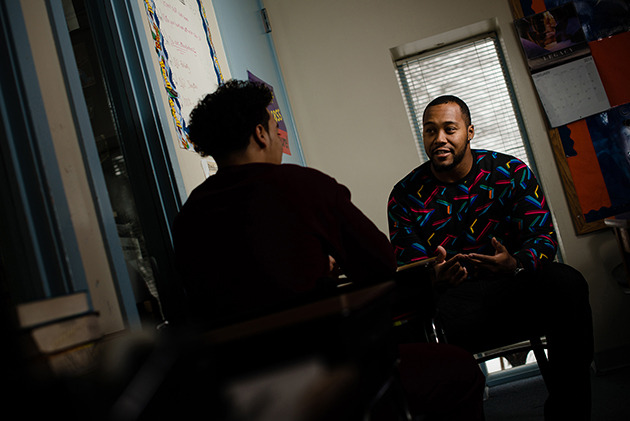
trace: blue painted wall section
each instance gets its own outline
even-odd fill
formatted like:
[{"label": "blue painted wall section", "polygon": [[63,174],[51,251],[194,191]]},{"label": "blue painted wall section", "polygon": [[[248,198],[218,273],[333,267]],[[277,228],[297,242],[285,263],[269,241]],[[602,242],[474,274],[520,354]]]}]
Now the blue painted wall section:
[{"label": "blue painted wall section", "polygon": [[[286,90],[271,34],[266,32],[263,23],[260,12],[264,8],[260,0],[212,0],[232,78],[243,80],[248,80],[248,71],[268,84],[272,86],[286,124],[291,155],[283,154],[283,163],[289,163],[301,165],[306,165],[303,155]],[[273,16],[270,16],[271,26],[273,30]]]}]

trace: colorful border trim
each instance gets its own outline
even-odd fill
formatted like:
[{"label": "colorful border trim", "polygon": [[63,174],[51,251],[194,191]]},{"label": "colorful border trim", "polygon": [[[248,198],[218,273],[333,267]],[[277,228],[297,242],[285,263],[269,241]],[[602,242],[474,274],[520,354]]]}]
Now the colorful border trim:
[{"label": "colorful border trim", "polygon": [[212,59],[213,60],[215,73],[217,77],[217,84],[220,85],[224,82],[224,78],[221,71],[216,52],[215,48],[214,48],[205,11],[201,0],[197,0],[202,18],[204,30],[206,34],[206,37]]},{"label": "colorful border trim", "polygon": [[[194,148],[188,137],[188,130],[179,99],[179,95],[173,79],[173,74],[168,61],[169,57],[163,42],[162,33],[160,27],[160,21],[155,11],[155,4],[154,0],[145,0],[145,4],[150,27],[165,89],[168,95],[168,100],[170,111],[175,123],[178,139],[181,147],[187,150],[194,151]],[[214,64],[214,68],[218,84],[223,83],[224,79],[222,75],[215,50],[212,41],[204,8],[200,0],[197,0],[212,60]]]}]

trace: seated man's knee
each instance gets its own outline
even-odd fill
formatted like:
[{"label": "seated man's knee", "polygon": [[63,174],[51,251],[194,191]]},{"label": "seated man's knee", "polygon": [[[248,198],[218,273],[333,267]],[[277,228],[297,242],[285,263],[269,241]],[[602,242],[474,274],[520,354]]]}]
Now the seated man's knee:
[{"label": "seated man's knee", "polygon": [[552,270],[547,272],[541,281],[547,284],[542,286],[548,311],[547,316],[555,313],[560,321],[567,317],[577,321],[577,319],[591,320],[591,310],[589,298],[589,287],[587,282],[583,275],[577,270],[570,266],[558,263],[551,263]]},{"label": "seated man's knee", "polygon": [[543,269],[546,276],[543,281],[553,283],[557,289],[558,288],[565,292],[569,292],[578,295],[583,295],[588,296],[589,291],[588,284],[581,272],[570,266],[565,264],[553,262]]}]

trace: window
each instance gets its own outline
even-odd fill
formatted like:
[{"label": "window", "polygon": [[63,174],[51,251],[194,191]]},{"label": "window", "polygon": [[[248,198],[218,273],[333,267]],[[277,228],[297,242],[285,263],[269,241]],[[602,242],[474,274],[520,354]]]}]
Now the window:
[{"label": "window", "polygon": [[531,166],[527,155],[526,144],[526,136],[506,69],[498,38],[494,32],[441,48],[396,61],[399,81],[416,140],[420,157],[423,162],[427,160],[422,141],[422,114],[427,104],[433,99],[441,95],[456,95],[467,103],[471,111],[472,121],[475,127],[475,136],[471,146],[477,149],[488,149],[516,156]]}]

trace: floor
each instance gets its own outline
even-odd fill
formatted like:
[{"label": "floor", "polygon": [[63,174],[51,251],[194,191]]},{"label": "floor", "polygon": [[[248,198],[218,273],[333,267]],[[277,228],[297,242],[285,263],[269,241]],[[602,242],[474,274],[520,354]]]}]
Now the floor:
[{"label": "floor", "polygon": [[[522,421],[543,420],[543,407],[547,392],[542,377],[538,375],[533,377],[491,387],[489,391],[489,398],[485,401],[484,406],[487,421],[497,421],[501,420]],[[601,375],[592,374],[592,421],[606,421],[627,420],[630,415],[630,365]]]}]

